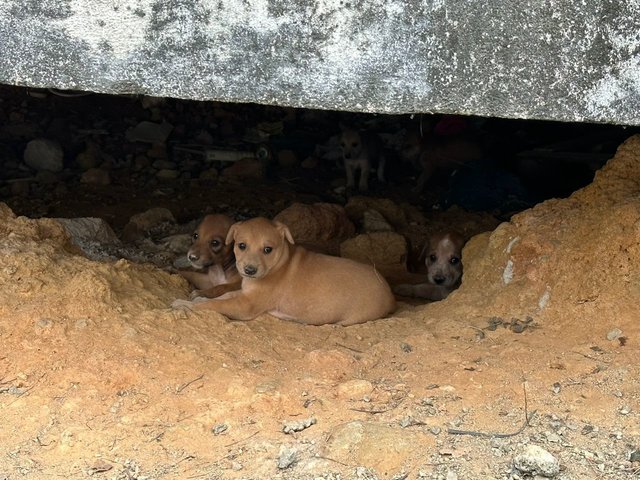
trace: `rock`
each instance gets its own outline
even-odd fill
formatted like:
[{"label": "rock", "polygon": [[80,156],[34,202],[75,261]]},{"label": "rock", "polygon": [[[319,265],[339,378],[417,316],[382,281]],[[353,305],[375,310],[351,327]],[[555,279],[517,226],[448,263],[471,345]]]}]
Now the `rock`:
[{"label": "rock", "polygon": [[136,142],[136,141],[155,144],[160,144],[165,142],[173,129],[172,125],[166,121],[160,124],[147,121],[142,121],[132,128],[128,129],[125,135],[126,139],[130,142]]},{"label": "rock", "polygon": [[340,256],[347,258],[381,267],[386,266],[399,266],[403,267],[406,265],[407,251],[407,246],[405,238],[401,235],[393,232],[377,232],[373,233],[362,234],[341,243],[340,248]]},{"label": "rock", "polygon": [[613,329],[607,333],[606,337],[608,341],[613,341],[617,339],[621,336],[623,332],[618,328]]},{"label": "rock", "polygon": [[111,182],[111,180],[109,172],[100,168],[91,168],[82,174],[80,181],[81,183],[97,185],[109,185]]},{"label": "rock", "polygon": [[364,213],[369,210],[374,210],[378,212],[396,229],[407,225],[407,220],[406,215],[403,209],[391,200],[384,198],[375,198],[360,196],[352,196],[349,200],[345,208],[350,219],[356,223],[361,224],[363,220]]},{"label": "rock", "polygon": [[63,161],[64,153],[62,148],[57,142],[42,138],[32,140],[28,143],[24,152],[24,162],[30,167],[39,171],[44,170],[52,172],[60,172],[63,168]]},{"label": "rock", "polygon": [[152,167],[158,169],[158,170],[167,169],[173,170],[177,167],[176,163],[175,163],[171,161],[162,159],[157,159],[159,160],[155,160],[152,164]]},{"label": "rock", "polygon": [[11,183],[11,194],[15,196],[19,196],[24,197],[28,196],[30,193],[30,180],[19,180]]},{"label": "rock", "polygon": [[278,163],[280,167],[288,168],[296,166],[300,162],[295,152],[288,150],[282,150],[278,151],[277,156]]},{"label": "rock", "polygon": [[80,168],[84,171],[94,168],[99,166],[102,160],[101,152],[98,146],[95,142],[87,141],[85,150],[79,153],[76,157],[76,162]]},{"label": "rock", "polygon": [[284,446],[281,446],[277,462],[278,469],[284,469],[288,468],[292,466],[296,463],[297,459],[297,452],[294,450]]},{"label": "rock", "polygon": [[175,223],[175,219],[172,213],[167,208],[153,208],[146,211],[132,216],[123,230],[122,239],[127,242],[135,241],[143,237],[153,228],[163,223]]},{"label": "rock", "polygon": [[306,169],[312,169],[317,167],[319,162],[318,158],[314,156],[308,156],[301,164],[301,166]]},{"label": "rock", "polygon": [[295,203],[290,206],[275,216],[274,220],[281,222],[289,227],[295,242],[333,254],[338,254],[340,243],[354,235],[355,227],[347,216],[343,207],[337,204],[321,203],[310,205]]},{"label": "rock", "polygon": [[380,472],[397,471],[405,467],[406,459],[421,455],[435,446],[435,436],[426,436],[421,432],[408,429],[399,429],[393,426],[371,422],[352,421],[335,427],[327,436],[328,440],[320,446],[320,454],[339,462],[360,465],[365,465]]},{"label": "rock", "polygon": [[375,210],[366,210],[363,215],[363,229],[365,233],[381,232],[381,231],[385,232],[394,231],[393,227],[389,224],[382,214]]},{"label": "rock", "polygon": [[163,238],[161,241],[164,249],[174,253],[183,254],[187,252],[191,246],[192,242],[192,234],[176,234]]},{"label": "rock", "polygon": [[337,395],[341,398],[352,400],[359,400],[373,391],[373,387],[372,383],[366,380],[356,379],[341,383],[337,387]]},{"label": "rock", "polygon": [[164,160],[168,158],[166,147],[164,144],[153,144],[151,148],[146,151],[146,156],[150,158]]},{"label": "rock", "polygon": [[38,171],[35,177],[36,182],[42,185],[53,185],[59,181],[59,176],[55,173],[51,171],[46,170]]},{"label": "rock", "polygon": [[313,425],[317,424],[317,419],[314,417],[310,417],[306,419],[284,422],[283,421],[283,426],[282,431],[287,434],[298,432],[308,428]]},{"label": "rock", "polygon": [[161,169],[156,173],[156,177],[161,180],[173,180],[177,178],[180,174],[181,173],[177,170],[167,169]]},{"label": "rock", "polygon": [[263,179],[266,172],[265,163],[261,160],[250,158],[246,158],[237,161],[222,171],[222,176],[227,177],[257,179]]},{"label": "rock", "polygon": [[554,477],[559,473],[560,469],[558,460],[548,451],[536,445],[527,445],[524,451],[516,456],[513,461],[513,466],[522,473],[533,475],[541,475],[547,477]]},{"label": "rock", "polygon": [[150,165],[150,160],[147,156],[143,155],[137,155],[134,159],[133,163],[133,167],[135,171],[140,171],[146,168]]},{"label": "rock", "polygon": [[211,168],[201,172],[198,178],[201,182],[209,182],[214,181],[218,178],[219,174],[216,168]]},{"label": "rock", "polygon": [[57,221],[62,224],[72,241],[72,242],[81,247],[88,242],[95,242],[110,245],[119,245],[120,241],[108,223],[101,218],[87,217],[69,219],[63,218],[56,218]]}]

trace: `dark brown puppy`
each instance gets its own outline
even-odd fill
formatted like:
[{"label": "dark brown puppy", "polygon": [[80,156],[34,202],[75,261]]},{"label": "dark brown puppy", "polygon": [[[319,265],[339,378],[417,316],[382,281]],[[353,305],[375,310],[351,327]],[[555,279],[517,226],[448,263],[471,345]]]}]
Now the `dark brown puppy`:
[{"label": "dark brown puppy", "polygon": [[226,243],[227,235],[234,221],[225,215],[217,214],[211,214],[204,217],[192,236],[192,245],[187,254],[187,258],[193,267],[199,270],[207,270],[200,272],[184,271],[178,272],[197,288],[191,293],[191,298],[202,297],[214,298],[230,291],[239,290],[241,283],[241,277],[236,269],[232,243]]}]

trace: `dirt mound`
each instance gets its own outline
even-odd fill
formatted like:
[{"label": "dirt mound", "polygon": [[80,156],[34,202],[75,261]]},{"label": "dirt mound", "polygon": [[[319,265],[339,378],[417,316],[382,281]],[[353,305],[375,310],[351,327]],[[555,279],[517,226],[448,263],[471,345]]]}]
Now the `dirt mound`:
[{"label": "dirt mound", "polygon": [[[631,478],[637,465],[630,453],[640,445],[637,307],[640,303],[640,137],[632,137],[597,176],[593,184],[565,200],[551,200],[518,215],[489,234],[474,237],[464,250],[465,274],[461,288],[444,301],[422,306],[403,305],[393,318],[352,327],[307,327],[263,316],[252,322],[230,322],[217,314],[176,313],[167,308],[172,300],[187,294],[187,285],[179,278],[148,265],[89,261],[71,244],[57,221],[16,218],[6,206],[0,206],[0,344],[0,478],[101,478],[118,479],[251,478],[316,479],[359,478],[508,478],[514,456],[527,444],[541,445],[560,461],[562,478]],[[480,436],[449,433],[449,429],[512,433],[521,427],[525,413],[530,413],[530,424],[516,436],[489,440]],[[289,434],[282,432],[285,421],[301,425]]]}]

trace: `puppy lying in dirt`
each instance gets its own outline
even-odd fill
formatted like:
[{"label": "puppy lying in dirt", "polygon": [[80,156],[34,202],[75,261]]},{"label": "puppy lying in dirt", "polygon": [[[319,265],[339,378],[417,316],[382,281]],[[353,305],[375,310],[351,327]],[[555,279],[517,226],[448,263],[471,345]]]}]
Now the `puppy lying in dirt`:
[{"label": "puppy lying in dirt", "polygon": [[187,258],[193,267],[199,270],[206,270],[206,272],[180,271],[181,275],[197,288],[191,293],[191,298],[202,297],[214,298],[230,291],[239,290],[241,283],[241,277],[236,268],[232,244],[226,243],[228,232],[234,221],[225,215],[217,214],[211,214],[204,217],[192,236],[192,245],[187,254]]},{"label": "puppy lying in dirt", "polygon": [[385,181],[384,173],[386,161],[384,155],[384,146],[382,141],[378,135],[372,132],[361,132],[352,128],[341,124],[342,133],[340,139],[340,143],[342,151],[347,180],[347,188],[353,188],[355,184],[354,177],[355,171],[359,169],[359,177],[358,190],[363,191],[368,190],[368,186],[369,176],[372,169],[376,169],[378,179],[381,183]]},{"label": "puppy lying in dirt", "polygon": [[393,290],[396,294],[409,297],[417,297],[435,301],[444,299],[460,285],[462,272],[461,254],[465,241],[458,233],[446,233],[431,236],[425,261],[427,268],[427,275],[428,283],[412,285],[408,284],[402,284],[395,286]]},{"label": "puppy lying in dirt", "polygon": [[284,224],[263,218],[256,218],[234,224],[228,232],[227,243],[235,242],[234,248],[238,270],[243,277],[241,291],[228,293],[221,298],[191,302],[177,300],[171,305],[175,308],[187,307],[196,310],[213,310],[234,319],[250,320],[263,313],[269,313],[279,318],[311,325],[335,324],[352,325],[383,317],[393,312],[396,307],[395,299],[386,281],[372,266],[341,258],[315,253],[296,245],[288,228]]}]

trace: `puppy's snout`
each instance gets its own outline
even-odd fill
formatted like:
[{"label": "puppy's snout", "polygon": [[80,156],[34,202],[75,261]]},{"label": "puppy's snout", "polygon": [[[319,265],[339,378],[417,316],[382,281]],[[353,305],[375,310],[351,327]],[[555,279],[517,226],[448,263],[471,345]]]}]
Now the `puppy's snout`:
[{"label": "puppy's snout", "polygon": [[443,284],[444,283],[446,279],[444,276],[440,275],[436,275],[433,279],[436,284],[439,285]]},{"label": "puppy's snout", "polygon": [[192,262],[194,262],[198,260],[199,258],[199,256],[193,253],[189,252],[188,255],[188,260]]},{"label": "puppy's snout", "polygon": [[252,276],[256,274],[258,270],[256,266],[250,265],[248,265],[244,267],[244,273],[249,276]]}]

